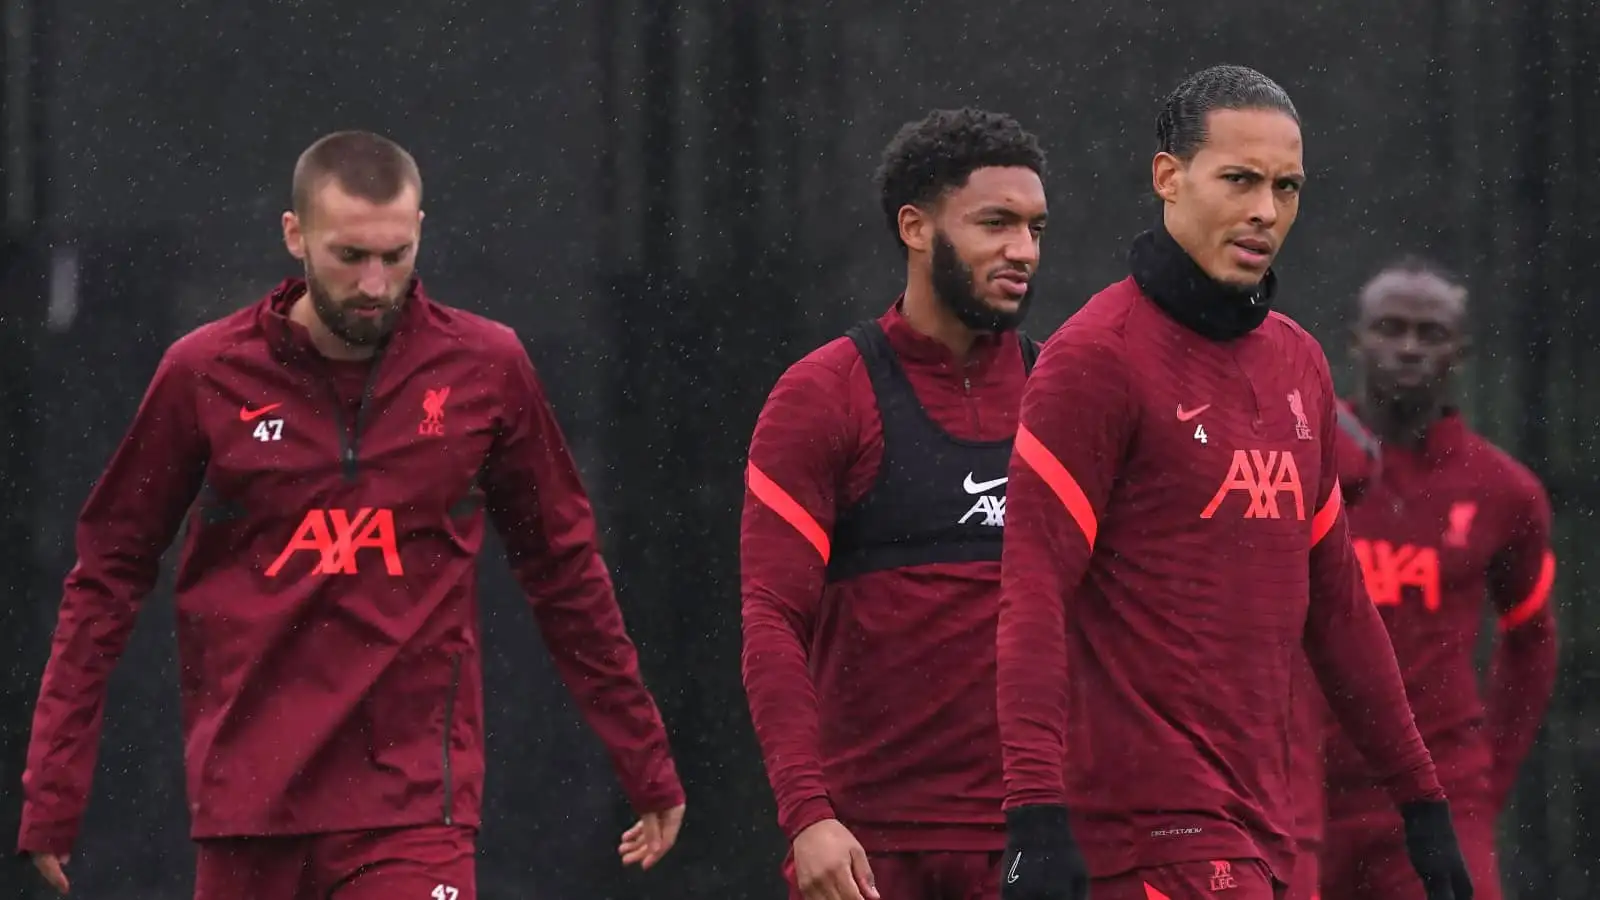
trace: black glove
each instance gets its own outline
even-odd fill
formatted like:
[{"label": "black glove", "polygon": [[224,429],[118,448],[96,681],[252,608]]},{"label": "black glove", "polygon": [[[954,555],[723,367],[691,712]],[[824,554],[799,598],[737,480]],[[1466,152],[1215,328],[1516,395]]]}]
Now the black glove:
[{"label": "black glove", "polygon": [[1444,801],[1418,801],[1400,806],[1404,827],[1406,847],[1414,869],[1423,883],[1427,900],[1472,900],[1474,891],[1455,832],[1448,803]]},{"label": "black glove", "polygon": [[1035,805],[1015,808],[1006,812],[1008,839],[1001,870],[1001,900],[1087,900],[1089,879],[1086,863],[1072,835],[1066,808],[1060,806]]}]

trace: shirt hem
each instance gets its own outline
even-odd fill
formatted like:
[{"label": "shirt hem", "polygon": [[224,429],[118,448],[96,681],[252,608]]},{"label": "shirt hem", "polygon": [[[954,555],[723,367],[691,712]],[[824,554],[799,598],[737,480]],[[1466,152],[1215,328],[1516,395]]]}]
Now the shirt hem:
[{"label": "shirt hem", "polygon": [[842,821],[867,853],[938,852],[997,852],[1005,850],[1006,836],[1003,822],[960,824],[885,824]]},{"label": "shirt hem", "polygon": [[248,837],[288,837],[350,832],[375,831],[409,827],[434,826],[446,824],[477,830],[481,825],[480,814],[456,815],[448,822],[439,814],[403,813],[392,815],[287,822],[258,820],[196,822],[189,833],[192,841],[201,841]]}]

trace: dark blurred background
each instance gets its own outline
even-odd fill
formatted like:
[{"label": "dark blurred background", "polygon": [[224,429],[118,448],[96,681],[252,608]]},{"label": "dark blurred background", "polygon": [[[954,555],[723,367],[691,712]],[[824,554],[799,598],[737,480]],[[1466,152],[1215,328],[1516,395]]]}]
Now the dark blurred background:
[{"label": "dark blurred background", "polygon": [[[1127,240],[1156,220],[1148,189],[1155,109],[1187,71],[1223,61],[1255,66],[1285,85],[1304,118],[1311,183],[1280,268],[1282,308],[1309,327],[1343,368],[1345,314],[1354,291],[1382,262],[1406,252],[1428,253],[1465,274],[1476,301],[1478,347],[1464,401],[1474,423],[1544,477],[1556,502],[1563,665],[1554,709],[1502,829],[1508,897],[1582,900],[1600,851],[1600,686],[1594,466],[1600,335],[1600,186],[1589,175],[1600,156],[1600,21],[1590,0],[1425,0],[1407,4],[1111,3],[609,0],[419,4],[245,0],[177,2],[2,0],[0,131],[7,212],[0,258],[0,619],[10,651],[0,669],[0,844],[14,840],[22,750],[79,505],[121,434],[164,346],[191,327],[250,302],[295,267],[281,248],[278,223],[296,154],[323,132],[356,126],[386,132],[416,154],[427,184],[423,274],[433,294],[516,326],[541,370],[599,508],[624,610],[671,731],[691,803],[681,844],[655,873],[622,874],[615,861],[616,836],[631,820],[602,753],[553,674],[524,603],[494,549],[482,568],[490,765],[479,867],[482,898],[781,898],[782,843],[740,688],[737,538],[744,447],[763,397],[785,365],[893,300],[903,263],[877,212],[869,173],[895,128],[931,108],[974,104],[1014,114],[1041,136],[1051,157],[1051,226],[1031,333],[1044,337],[1098,288],[1123,276]],[[171,594],[155,592],[112,684],[95,792],[70,873],[81,898],[188,898],[193,874],[182,783]],[[0,863],[0,898],[30,896],[23,868]]]}]

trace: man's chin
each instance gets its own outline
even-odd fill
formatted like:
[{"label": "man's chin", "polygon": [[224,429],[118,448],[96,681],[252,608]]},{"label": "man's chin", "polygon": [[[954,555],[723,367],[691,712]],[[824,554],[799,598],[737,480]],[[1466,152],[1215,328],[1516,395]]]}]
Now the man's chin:
[{"label": "man's chin", "polygon": [[1229,287],[1244,292],[1252,292],[1260,287],[1268,271],[1264,269],[1259,271],[1234,267],[1217,280]]},{"label": "man's chin", "polygon": [[1402,409],[1419,410],[1428,409],[1435,405],[1435,388],[1430,384],[1414,384],[1390,383],[1385,392],[1392,404]]}]

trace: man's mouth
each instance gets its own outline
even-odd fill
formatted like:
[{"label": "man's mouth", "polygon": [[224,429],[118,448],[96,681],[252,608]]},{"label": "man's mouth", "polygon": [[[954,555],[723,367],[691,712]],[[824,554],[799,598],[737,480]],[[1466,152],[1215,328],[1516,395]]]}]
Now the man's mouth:
[{"label": "man's mouth", "polygon": [[1005,272],[994,276],[992,280],[1006,293],[1014,298],[1020,298],[1026,295],[1029,285],[1029,277],[1021,272]]},{"label": "man's mouth", "polygon": [[1270,242],[1264,239],[1251,237],[1234,239],[1231,244],[1235,251],[1235,255],[1238,260],[1249,267],[1263,267],[1269,263],[1272,255],[1272,247]]}]

